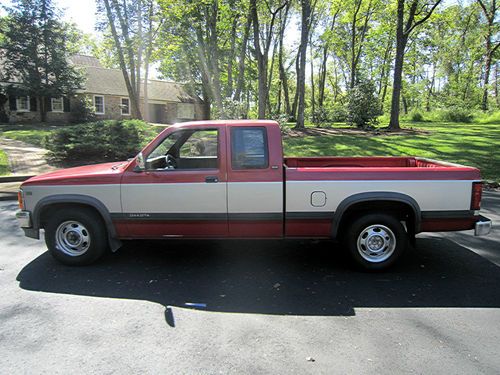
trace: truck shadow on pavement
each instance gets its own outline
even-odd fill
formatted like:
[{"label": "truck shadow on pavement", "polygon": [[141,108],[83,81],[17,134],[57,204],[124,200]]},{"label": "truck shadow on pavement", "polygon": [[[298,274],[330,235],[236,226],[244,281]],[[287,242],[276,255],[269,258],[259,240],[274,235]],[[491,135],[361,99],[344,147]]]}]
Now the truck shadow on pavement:
[{"label": "truck shadow on pavement", "polygon": [[220,312],[289,315],[337,316],[355,315],[355,308],[432,308],[437,307],[454,308],[500,308],[500,268],[477,254],[449,240],[441,238],[423,238],[417,240],[417,250],[408,251],[403,261],[386,273],[362,273],[352,269],[340,246],[328,242],[296,241],[201,241],[129,242],[119,251],[94,265],[86,267],[66,267],[55,262],[47,252],[27,264],[17,276],[21,288],[33,291],[114,298],[145,300],[161,303],[166,309],[165,317],[169,326],[176,326],[170,306]]}]

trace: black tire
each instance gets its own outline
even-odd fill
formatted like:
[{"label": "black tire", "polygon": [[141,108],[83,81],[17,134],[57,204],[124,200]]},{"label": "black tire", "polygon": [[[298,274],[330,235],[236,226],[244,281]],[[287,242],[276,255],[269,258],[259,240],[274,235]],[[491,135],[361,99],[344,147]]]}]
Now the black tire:
[{"label": "black tire", "polygon": [[385,214],[372,214],[366,214],[354,220],[349,227],[346,235],[344,238],[344,243],[356,265],[364,270],[375,271],[387,269],[395,263],[403,254],[408,246],[408,236],[403,225],[393,216]]},{"label": "black tire", "polygon": [[57,260],[65,265],[76,266],[88,265],[94,262],[104,255],[108,249],[107,234],[105,226],[101,217],[90,209],[80,208],[64,208],[58,210],[51,215],[45,226],[45,242],[52,256]]}]

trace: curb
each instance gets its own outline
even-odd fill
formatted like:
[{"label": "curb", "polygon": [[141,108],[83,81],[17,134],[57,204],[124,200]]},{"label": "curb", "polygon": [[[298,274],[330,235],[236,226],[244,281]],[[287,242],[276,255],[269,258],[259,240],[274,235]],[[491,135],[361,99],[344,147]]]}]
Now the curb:
[{"label": "curb", "polygon": [[34,175],[31,175],[27,176],[8,176],[0,177],[0,183],[19,182],[25,181],[26,180],[32,177],[34,177]]}]

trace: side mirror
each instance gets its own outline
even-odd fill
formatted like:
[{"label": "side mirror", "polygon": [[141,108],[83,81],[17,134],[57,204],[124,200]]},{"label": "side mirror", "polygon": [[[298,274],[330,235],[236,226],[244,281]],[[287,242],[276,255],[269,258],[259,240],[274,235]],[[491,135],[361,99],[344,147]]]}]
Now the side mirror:
[{"label": "side mirror", "polygon": [[135,172],[140,172],[145,170],[145,161],[142,152],[141,152],[137,155],[136,160],[136,165],[133,170]]}]

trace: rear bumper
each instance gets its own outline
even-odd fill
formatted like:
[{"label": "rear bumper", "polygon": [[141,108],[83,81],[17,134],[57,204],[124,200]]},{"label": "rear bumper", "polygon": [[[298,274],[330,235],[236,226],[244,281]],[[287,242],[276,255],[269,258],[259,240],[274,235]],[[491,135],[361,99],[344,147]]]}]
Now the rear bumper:
[{"label": "rear bumper", "polygon": [[484,216],[480,215],[479,220],[475,223],[474,232],[475,236],[481,236],[489,234],[491,230],[492,225],[492,221]]}]

